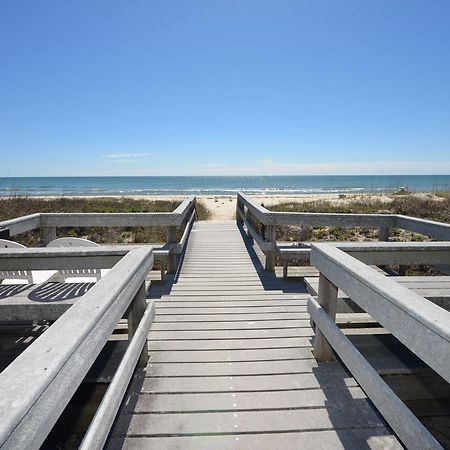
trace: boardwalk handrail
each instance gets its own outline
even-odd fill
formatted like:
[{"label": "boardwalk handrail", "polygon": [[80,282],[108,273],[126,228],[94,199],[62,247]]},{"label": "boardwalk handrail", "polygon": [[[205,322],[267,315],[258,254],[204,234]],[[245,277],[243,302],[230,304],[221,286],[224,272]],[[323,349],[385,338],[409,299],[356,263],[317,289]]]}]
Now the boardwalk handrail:
[{"label": "boardwalk handrail", "polygon": [[[368,395],[408,448],[441,448],[431,436],[426,436],[419,423],[402,420],[408,415],[398,401],[390,399],[383,381],[366,367],[365,361],[348,340],[334,323],[338,289],[342,289],[360,308],[367,312],[394,336],[449,383],[450,381],[450,313],[396,282],[392,278],[384,276],[356,258],[361,256],[371,264],[370,249],[378,248],[378,254],[391,255],[398,254],[400,246],[396,243],[366,243],[348,244],[339,245],[315,244],[311,245],[311,263],[320,271],[318,302],[311,298],[308,303],[308,311],[316,324],[315,355],[318,360],[329,361],[332,357],[332,347],[338,353]],[[411,243],[404,245],[403,256],[417,259],[420,254],[424,261],[448,260],[450,256],[450,242],[439,243]],[[432,256],[437,251],[438,257]],[[363,252],[365,246],[367,251]]]},{"label": "boardwalk handrail", "polygon": [[407,265],[411,264],[440,265],[449,263],[449,242],[437,242],[431,241],[429,242],[350,242],[328,243],[329,246],[336,247],[349,254],[368,265],[385,265],[398,264]]},{"label": "boardwalk handrail", "polygon": [[[92,365],[122,316],[126,313],[128,318],[129,339],[135,339],[146,306],[145,293],[145,279],[153,264],[152,248],[148,246],[132,248],[113,266],[111,270],[71,307],[37,340],[19,355],[0,375],[0,448],[17,449],[37,449],[43,442]],[[38,265],[50,267],[63,255],[54,255],[66,251],[66,261],[92,257],[102,249],[83,249],[84,256],[77,253],[76,249],[36,249],[28,252],[32,254],[39,250]],[[27,261],[27,265],[33,264],[33,256],[27,258],[23,253],[14,260],[8,258],[8,264],[20,261]],[[147,352],[145,346],[142,350],[140,361],[141,365],[146,363]],[[148,331],[151,321],[148,317],[153,315],[151,311],[146,313],[145,325]],[[132,340],[129,348],[137,347]],[[116,250],[122,254],[124,248]]]},{"label": "boardwalk handrail", "polygon": [[[284,212],[278,212],[270,211],[255,202],[243,193],[237,192],[236,217],[238,222],[245,223],[249,235],[256,241],[266,257],[266,270],[274,271],[277,248],[275,227],[281,225],[290,225],[301,226],[305,225],[320,226],[355,227],[379,228],[379,241],[387,241],[389,237],[389,229],[394,228],[401,228],[409,231],[423,234],[441,240],[450,240],[450,224],[401,215],[391,214],[365,214]],[[262,234],[258,232],[253,223],[255,217],[262,225]]]},{"label": "boardwalk handrail", "polygon": [[176,255],[181,252],[182,245],[176,241],[176,229],[195,219],[196,196],[189,196],[172,212],[123,213],[37,213],[0,222],[0,230],[6,238],[37,229],[42,229],[43,242],[44,246],[56,238],[56,228],[61,227],[89,227],[93,226],[106,227],[120,227],[157,226],[167,227],[167,238],[165,248],[169,253],[167,260],[167,269],[169,273],[176,273]]}]

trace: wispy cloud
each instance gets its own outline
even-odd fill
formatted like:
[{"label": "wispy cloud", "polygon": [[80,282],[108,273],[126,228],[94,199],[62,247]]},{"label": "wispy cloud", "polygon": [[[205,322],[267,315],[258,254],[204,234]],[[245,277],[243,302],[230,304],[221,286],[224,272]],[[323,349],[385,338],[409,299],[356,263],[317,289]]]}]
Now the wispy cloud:
[{"label": "wispy cloud", "polygon": [[202,174],[207,173],[211,175],[381,175],[436,174],[446,174],[450,173],[450,161],[437,162],[421,161],[360,162],[340,162],[318,163],[300,163],[294,162],[290,163],[277,161],[270,157],[257,160],[250,164],[242,164],[238,165],[223,163],[225,164],[198,164],[192,168],[192,174]]},{"label": "wispy cloud", "polygon": [[128,160],[141,158],[149,155],[149,153],[108,153],[110,154],[106,154],[102,155],[103,158],[114,159]]}]

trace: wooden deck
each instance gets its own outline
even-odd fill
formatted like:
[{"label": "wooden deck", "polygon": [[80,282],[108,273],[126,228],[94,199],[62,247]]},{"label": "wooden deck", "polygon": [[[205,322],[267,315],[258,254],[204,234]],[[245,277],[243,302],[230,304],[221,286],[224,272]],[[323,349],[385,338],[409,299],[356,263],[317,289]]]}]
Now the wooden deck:
[{"label": "wooden deck", "polygon": [[194,224],[180,272],[168,288],[166,284],[149,291],[156,308],[156,317],[149,336],[150,360],[145,370],[138,371],[134,377],[108,442],[109,449],[248,449],[298,448],[305,449],[370,449],[401,448],[395,436],[371,405],[355,381],[339,363],[317,363],[313,357],[311,344],[312,332],[306,307],[308,295],[304,292],[294,292],[301,286],[283,282],[264,270],[256,255],[234,222]]}]

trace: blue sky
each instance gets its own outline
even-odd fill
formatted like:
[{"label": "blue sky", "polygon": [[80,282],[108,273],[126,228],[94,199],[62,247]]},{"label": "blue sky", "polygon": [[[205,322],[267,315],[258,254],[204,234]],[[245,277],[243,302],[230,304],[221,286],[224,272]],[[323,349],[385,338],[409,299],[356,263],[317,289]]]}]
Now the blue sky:
[{"label": "blue sky", "polygon": [[0,176],[107,175],[319,174],[375,173],[379,174],[450,173],[450,2],[446,0],[315,0],[269,1],[265,0],[113,1],[9,0],[0,4]]}]

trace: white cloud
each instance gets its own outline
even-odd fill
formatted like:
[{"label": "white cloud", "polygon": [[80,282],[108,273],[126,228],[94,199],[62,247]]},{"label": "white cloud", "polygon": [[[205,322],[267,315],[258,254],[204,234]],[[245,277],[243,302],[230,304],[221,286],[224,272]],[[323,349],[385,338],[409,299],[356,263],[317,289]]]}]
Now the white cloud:
[{"label": "white cloud", "polygon": [[114,159],[120,159],[124,160],[125,159],[129,160],[131,158],[135,159],[144,157],[149,155],[149,153],[108,153],[110,154],[106,154],[102,155],[103,158]]},{"label": "white cloud", "polygon": [[290,163],[277,161],[269,157],[258,160],[251,164],[236,165],[232,164],[200,164],[193,166],[190,171],[194,175],[199,175],[207,173],[210,175],[385,175],[438,174],[450,174],[450,161],[444,162],[435,162],[423,161],[419,162],[403,161],[379,162],[340,162],[318,163],[300,163],[296,162]]}]

